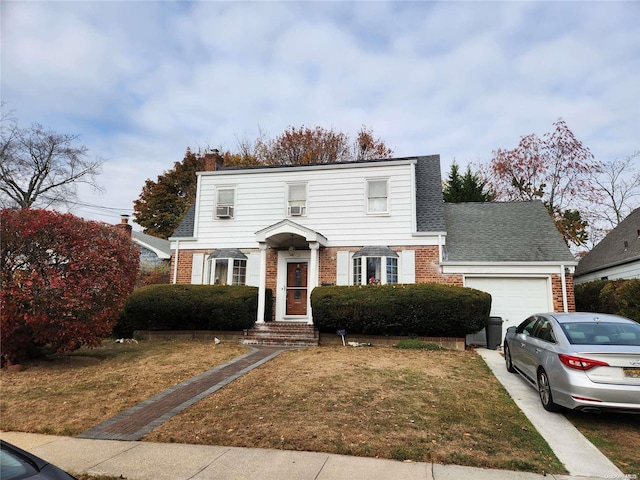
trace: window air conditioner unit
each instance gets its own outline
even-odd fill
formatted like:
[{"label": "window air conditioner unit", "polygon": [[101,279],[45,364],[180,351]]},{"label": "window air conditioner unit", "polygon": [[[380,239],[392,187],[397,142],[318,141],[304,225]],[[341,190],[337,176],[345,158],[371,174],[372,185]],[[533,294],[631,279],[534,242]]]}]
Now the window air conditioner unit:
[{"label": "window air conditioner unit", "polygon": [[216,217],[219,218],[232,218],[233,216],[233,207],[231,206],[218,206],[216,210]]},{"label": "window air conditioner unit", "polygon": [[289,215],[292,216],[300,216],[304,214],[305,212],[305,207],[303,206],[290,206],[289,209]]}]

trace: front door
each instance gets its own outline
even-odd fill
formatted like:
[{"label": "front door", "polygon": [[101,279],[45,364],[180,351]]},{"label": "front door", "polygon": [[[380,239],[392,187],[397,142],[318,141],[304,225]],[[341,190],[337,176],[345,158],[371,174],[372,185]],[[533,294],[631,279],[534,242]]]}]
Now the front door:
[{"label": "front door", "polygon": [[286,316],[305,316],[307,313],[307,289],[308,267],[308,262],[304,261],[297,262],[287,262],[286,290]]}]

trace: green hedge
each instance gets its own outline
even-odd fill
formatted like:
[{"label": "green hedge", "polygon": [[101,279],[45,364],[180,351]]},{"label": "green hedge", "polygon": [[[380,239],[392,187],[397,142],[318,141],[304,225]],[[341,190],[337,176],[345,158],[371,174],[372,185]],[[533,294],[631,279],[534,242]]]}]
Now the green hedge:
[{"label": "green hedge", "polygon": [[640,279],[632,279],[628,280],[601,280],[575,285],[576,311],[608,313],[621,315],[635,320],[640,322]]},{"label": "green hedge", "polygon": [[314,323],[321,332],[333,333],[344,328],[349,333],[376,335],[396,335],[461,337],[478,331],[485,327],[489,317],[491,305],[491,295],[474,289],[437,284],[413,284],[406,285],[331,286],[313,289],[311,299],[313,311]]},{"label": "green hedge", "polygon": [[[129,296],[121,312],[119,322],[114,331],[115,336],[131,336],[134,330],[220,330],[237,331],[252,327],[256,320],[258,291],[257,287],[241,286],[166,284],[164,285],[152,285],[138,289]],[[273,300],[271,290],[266,290],[265,320],[271,320]]]}]

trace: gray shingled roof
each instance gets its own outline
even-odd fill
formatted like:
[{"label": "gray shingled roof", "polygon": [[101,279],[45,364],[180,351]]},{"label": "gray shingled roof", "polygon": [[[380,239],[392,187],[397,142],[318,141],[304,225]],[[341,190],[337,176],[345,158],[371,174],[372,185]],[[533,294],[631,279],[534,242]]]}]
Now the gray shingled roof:
[{"label": "gray shingled roof", "polygon": [[398,257],[398,254],[386,246],[365,246],[356,252],[353,256],[353,258],[374,256],[379,257],[383,256],[388,257]]},{"label": "gray shingled roof", "polygon": [[530,202],[448,203],[444,205],[447,228],[446,251],[446,262],[544,262],[548,261],[574,263],[575,259],[556,228],[544,205],[539,200]]},{"label": "gray shingled roof", "polygon": [[432,155],[428,156],[416,157],[417,162],[416,167],[416,212],[417,230],[420,232],[444,232],[446,229],[442,191],[442,184],[440,164],[440,155]]},{"label": "gray shingled roof", "polygon": [[216,249],[210,254],[208,258],[211,259],[221,258],[230,259],[245,259],[249,258],[237,248],[232,248],[228,249]]},{"label": "gray shingled roof", "polygon": [[171,237],[172,238],[192,238],[194,233],[195,219],[195,202],[189,208],[187,212],[178,226]]},{"label": "gray shingled roof", "polygon": [[158,257],[165,258],[170,258],[171,254],[170,243],[168,240],[161,239],[141,232],[135,231],[131,232],[134,242],[142,244],[144,246],[162,254]]},{"label": "gray shingled roof", "polygon": [[632,212],[621,222],[602,240],[589,252],[580,260],[575,272],[575,276],[584,275],[601,269],[635,261],[640,261],[640,207]]}]

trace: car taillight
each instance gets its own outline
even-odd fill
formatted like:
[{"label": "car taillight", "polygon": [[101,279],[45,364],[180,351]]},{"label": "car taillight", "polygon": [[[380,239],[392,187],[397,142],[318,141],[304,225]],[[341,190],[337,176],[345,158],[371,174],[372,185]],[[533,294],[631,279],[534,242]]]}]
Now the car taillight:
[{"label": "car taillight", "polygon": [[559,354],[559,358],[562,363],[568,367],[579,370],[585,370],[585,371],[597,366],[609,366],[609,364],[602,361],[573,356],[563,354]]}]

